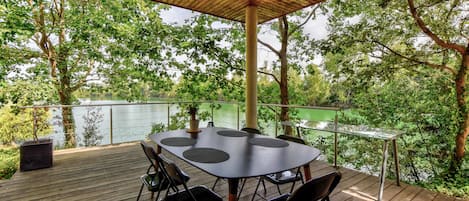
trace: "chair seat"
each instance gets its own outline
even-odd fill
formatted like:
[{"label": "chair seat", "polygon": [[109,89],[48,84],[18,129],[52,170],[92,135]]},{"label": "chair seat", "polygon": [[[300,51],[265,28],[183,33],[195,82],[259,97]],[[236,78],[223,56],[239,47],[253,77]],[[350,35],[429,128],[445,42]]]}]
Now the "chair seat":
[{"label": "chair seat", "polygon": [[274,184],[283,184],[290,183],[295,181],[299,181],[302,179],[300,175],[302,173],[298,174],[295,174],[297,173],[289,170],[288,171],[284,171],[280,173],[271,174],[263,176],[263,178]]},{"label": "chair seat", "polygon": [[[166,180],[163,181],[164,176],[161,171],[157,174],[155,173],[149,174],[145,174],[140,177],[141,180],[144,185],[145,183],[145,185],[149,191],[154,192],[155,192],[161,189],[165,189],[168,188],[169,184],[169,182],[170,181]],[[160,185],[163,180],[162,186],[161,184],[161,188]]]},{"label": "chair seat", "polygon": [[[146,174],[142,175],[140,178],[143,184],[145,184],[145,185],[149,191],[155,192],[159,190],[163,190],[168,188],[169,184],[169,180],[165,179],[163,178],[165,178],[162,172],[158,172],[158,176],[156,178],[156,173]],[[184,182],[187,182],[190,178],[185,172],[181,172],[183,173]],[[178,185],[183,184],[178,182],[175,184]],[[160,186],[160,182],[163,181],[161,188]]]},{"label": "chair seat", "polygon": [[[194,196],[198,201],[223,201],[221,197],[214,192],[204,186],[195,186],[190,188],[189,189],[189,190]],[[167,196],[164,200],[165,201],[193,201],[192,197],[190,195],[187,191],[184,190],[177,193],[171,194]]]}]

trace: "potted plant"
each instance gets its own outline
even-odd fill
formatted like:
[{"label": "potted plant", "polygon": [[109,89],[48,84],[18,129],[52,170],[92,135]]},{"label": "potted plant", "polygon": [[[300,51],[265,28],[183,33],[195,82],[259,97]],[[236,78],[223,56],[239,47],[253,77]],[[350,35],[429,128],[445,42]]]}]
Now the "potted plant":
[{"label": "potted plant", "polygon": [[[47,108],[42,111],[39,110],[39,108],[33,108],[32,113],[32,117],[33,127],[32,134],[33,140],[24,141],[20,146],[20,171],[27,171],[32,170],[52,167],[53,163],[53,144],[51,139],[38,139],[38,132],[42,134],[46,133],[50,129],[49,124],[47,120],[48,113]],[[30,117],[26,119],[31,119]]]},{"label": "potted plant", "polygon": [[190,104],[188,107],[188,114],[190,114],[189,127],[189,129],[187,131],[190,133],[196,133],[200,132],[199,125],[199,121],[196,117],[198,109],[198,105],[194,104]]}]

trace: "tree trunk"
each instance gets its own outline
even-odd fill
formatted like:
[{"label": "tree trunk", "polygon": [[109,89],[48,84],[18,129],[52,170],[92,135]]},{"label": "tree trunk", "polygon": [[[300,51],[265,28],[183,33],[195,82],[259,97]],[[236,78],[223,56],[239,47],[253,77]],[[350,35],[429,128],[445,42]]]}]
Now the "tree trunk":
[{"label": "tree trunk", "polygon": [[[62,121],[63,129],[65,140],[65,147],[71,148],[76,146],[75,124],[74,120],[73,115],[72,107],[62,107]],[[61,105],[71,105],[73,101],[72,100],[72,93],[73,92],[68,89],[69,88],[66,84],[62,83],[59,87],[58,91],[59,93],[59,97]],[[67,82],[66,79],[61,80]]]},{"label": "tree trunk", "polygon": [[[286,16],[281,17],[283,18],[279,18],[279,30],[281,37],[281,48],[279,52],[279,57],[281,65],[280,78],[280,100],[282,105],[289,105],[288,82],[288,62],[287,57],[288,35],[288,22]],[[289,121],[289,107],[281,107],[280,121]],[[285,126],[285,135],[292,135],[292,130],[291,126]]]},{"label": "tree trunk", "polygon": [[454,156],[450,168],[450,172],[454,172],[459,169],[462,163],[465,153],[465,148],[466,142],[469,132],[469,115],[466,104],[466,90],[465,88],[467,76],[467,70],[469,67],[469,43],[464,55],[462,55],[462,62],[455,81],[456,93],[458,108],[459,125],[458,132],[456,136],[456,144]]},{"label": "tree trunk", "polygon": [[[55,5],[54,9],[50,9],[50,12],[45,12],[46,6],[44,2],[40,1],[38,5],[33,4],[33,0],[29,2],[33,9],[33,19],[38,30],[37,36],[34,40],[37,45],[41,50],[50,65],[50,76],[53,80],[56,89],[59,95],[59,100],[61,105],[71,105],[72,103],[73,91],[79,87],[71,87],[71,75],[69,71],[69,67],[67,61],[69,51],[67,47],[63,45],[66,39],[65,18],[65,0],[55,0],[51,3]],[[74,130],[75,126],[71,107],[62,107],[62,120],[63,130],[65,137],[65,147],[76,147],[76,139]],[[58,43],[54,44],[48,36],[56,34],[54,34],[47,32],[46,25],[51,24],[46,21],[46,15],[51,15],[55,21],[52,24],[53,29],[49,31],[56,31],[58,28],[57,36],[58,34]],[[61,47],[57,49],[56,47]]]}]

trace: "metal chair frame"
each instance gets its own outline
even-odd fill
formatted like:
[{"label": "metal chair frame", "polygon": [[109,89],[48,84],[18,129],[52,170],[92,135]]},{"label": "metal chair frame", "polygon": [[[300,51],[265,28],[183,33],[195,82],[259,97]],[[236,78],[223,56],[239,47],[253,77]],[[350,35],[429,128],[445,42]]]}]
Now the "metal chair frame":
[{"label": "metal chair frame", "polygon": [[[260,177],[257,184],[253,195],[251,201],[253,201],[256,196],[257,195],[261,196],[262,198],[267,199],[261,195],[258,194],[257,192],[260,185],[260,183],[262,183],[264,190],[264,196],[266,193],[266,186],[264,180],[266,180],[276,185],[279,195],[283,195],[280,189],[280,185],[290,183],[292,183],[291,190],[290,188],[290,193],[293,192],[294,186],[295,188],[296,181],[301,181],[303,185],[304,184],[304,180],[303,176],[301,172],[301,167],[298,167],[295,174],[295,177],[293,177],[287,181],[283,182],[276,179],[270,177],[270,175],[265,175]],[[276,138],[288,141],[302,144],[306,144],[306,143],[303,139],[291,136],[284,135],[280,135]],[[284,173],[283,172],[279,172],[274,175],[280,174]],[[288,170],[286,171],[290,171],[292,170]]]}]

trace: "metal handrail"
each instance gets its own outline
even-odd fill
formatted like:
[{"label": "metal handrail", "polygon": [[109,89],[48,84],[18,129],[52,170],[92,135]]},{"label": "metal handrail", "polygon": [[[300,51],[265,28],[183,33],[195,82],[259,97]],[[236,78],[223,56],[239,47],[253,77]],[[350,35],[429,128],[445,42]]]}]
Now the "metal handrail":
[{"label": "metal handrail", "polygon": [[[240,129],[240,112],[241,114],[240,106],[245,104],[243,102],[227,101],[166,101],[162,102],[157,102],[135,103],[122,103],[100,104],[94,104],[72,105],[43,105],[21,106],[17,107],[23,109],[31,108],[35,109],[42,108],[53,108],[76,107],[109,107],[110,123],[109,121],[110,131],[109,140],[110,144],[113,144],[113,110],[113,106],[124,106],[147,105],[167,105],[167,113],[168,117],[167,122],[168,126],[170,123],[171,105],[184,104],[192,103],[209,104],[226,104],[237,105],[237,128]],[[262,103],[258,103],[258,106],[283,107],[293,108],[308,109],[316,109],[323,110],[336,111],[336,124],[337,122],[337,113],[343,109],[339,107],[308,106],[300,105],[290,105],[276,104]],[[213,121],[213,109],[212,107],[210,112],[211,116],[211,121]],[[277,136],[277,121],[276,123],[275,133]],[[35,124],[35,122],[32,123]]]}]

